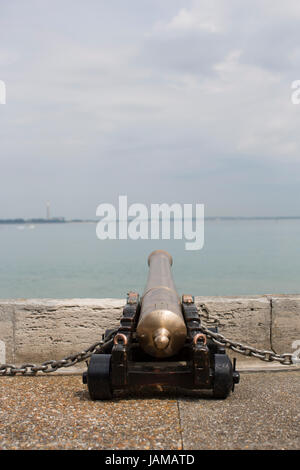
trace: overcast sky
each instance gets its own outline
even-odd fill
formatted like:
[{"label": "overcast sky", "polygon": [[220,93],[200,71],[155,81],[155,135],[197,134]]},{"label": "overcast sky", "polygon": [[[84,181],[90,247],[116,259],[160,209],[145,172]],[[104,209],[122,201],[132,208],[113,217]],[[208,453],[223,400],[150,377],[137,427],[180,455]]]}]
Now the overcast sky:
[{"label": "overcast sky", "polygon": [[118,195],[127,194],[129,203],[204,203],[207,215],[268,215],[300,215],[300,106],[291,103],[291,83],[300,78],[300,0],[181,0],[0,0],[0,80],[5,81],[7,92],[6,105],[0,105],[0,217],[44,217],[46,200],[51,202],[51,215],[71,217],[95,217],[97,205],[103,202],[116,203]]}]

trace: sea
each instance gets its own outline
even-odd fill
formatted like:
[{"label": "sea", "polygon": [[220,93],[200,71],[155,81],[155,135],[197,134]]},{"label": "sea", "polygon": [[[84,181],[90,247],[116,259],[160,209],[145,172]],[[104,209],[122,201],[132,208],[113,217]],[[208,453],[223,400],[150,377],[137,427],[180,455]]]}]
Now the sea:
[{"label": "sea", "polygon": [[179,294],[186,294],[210,296],[217,295],[221,296],[263,294],[287,294],[300,292],[300,219],[282,219],[213,219],[205,221],[205,240],[203,248],[198,251],[186,251],[184,240],[99,240],[96,235],[96,223],[56,223],[48,224],[0,225],[0,298],[125,298],[128,291],[132,290],[142,293],[146,283],[148,270],[147,257],[155,249],[166,249],[173,257],[173,277]]}]

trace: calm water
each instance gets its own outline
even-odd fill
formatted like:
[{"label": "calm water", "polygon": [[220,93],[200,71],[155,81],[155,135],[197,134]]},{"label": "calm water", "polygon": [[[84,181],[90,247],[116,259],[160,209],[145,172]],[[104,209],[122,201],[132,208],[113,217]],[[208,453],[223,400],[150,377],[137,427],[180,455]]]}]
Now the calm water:
[{"label": "calm water", "polygon": [[300,259],[299,252],[300,230],[300,220],[277,220],[221,221],[205,221],[205,246],[200,252],[184,251],[184,241],[115,241],[111,240],[103,241],[97,240],[95,232],[96,224],[70,224],[36,225],[34,229],[0,225],[0,298],[21,298],[44,297],[62,298],[77,297],[125,297],[128,290],[143,291],[147,275],[147,257],[151,251],[158,248],[165,249],[171,253],[174,259],[173,274],[179,293],[191,293],[197,295],[222,295],[280,293],[300,293]]}]

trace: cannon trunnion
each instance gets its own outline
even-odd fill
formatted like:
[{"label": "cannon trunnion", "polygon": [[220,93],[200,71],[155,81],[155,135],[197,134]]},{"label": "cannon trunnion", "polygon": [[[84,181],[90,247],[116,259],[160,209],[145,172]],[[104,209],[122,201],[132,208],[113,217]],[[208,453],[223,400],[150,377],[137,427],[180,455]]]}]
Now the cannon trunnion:
[{"label": "cannon trunnion", "polygon": [[[226,398],[239,380],[239,374],[232,365],[231,361],[223,348],[208,340],[201,330],[201,321],[193,297],[188,295],[178,297],[173,281],[171,271],[172,257],[166,252],[158,249],[148,257],[149,271],[148,281],[142,298],[135,292],[129,293],[118,330],[106,330],[104,337],[104,347],[101,353],[92,355],[89,362],[88,369],[83,375],[83,382],[87,384],[90,396],[94,400],[103,400],[112,399],[114,391],[138,392],[144,389],[166,390],[171,389],[210,390],[215,398]],[[211,331],[217,332],[217,328],[212,328]]]}]

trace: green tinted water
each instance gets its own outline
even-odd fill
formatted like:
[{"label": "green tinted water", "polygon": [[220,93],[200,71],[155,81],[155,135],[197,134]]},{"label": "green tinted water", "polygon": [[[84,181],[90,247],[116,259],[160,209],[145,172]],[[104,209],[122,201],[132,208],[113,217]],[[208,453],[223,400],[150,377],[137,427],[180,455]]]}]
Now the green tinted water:
[{"label": "green tinted water", "polygon": [[300,259],[299,252],[300,230],[300,220],[210,220],[205,222],[205,243],[202,251],[186,251],[184,247],[185,241],[117,240],[99,241],[96,236],[96,224],[54,224],[36,225],[34,229],[26,227],[22,229],[14,225],[0,225],[0,298],[21,298],[44,297],[60,298],[81,297],[125,297],[128,290],[136,290],[142,293],[147,277],[147,257],[152,250],[160,248],[169,251],[174,258],[173,273],[178,293],[191,293],[195,295],[228,295],[278,293],[300,293]]}]

